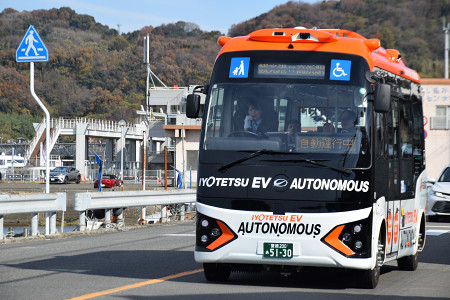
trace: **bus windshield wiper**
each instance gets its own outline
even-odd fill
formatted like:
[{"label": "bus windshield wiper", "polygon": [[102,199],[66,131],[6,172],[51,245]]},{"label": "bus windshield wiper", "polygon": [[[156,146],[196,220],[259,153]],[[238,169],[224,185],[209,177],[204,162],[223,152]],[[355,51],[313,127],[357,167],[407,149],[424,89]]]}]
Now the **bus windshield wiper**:
[{"label": "bus windshield wiper", "polygon": [[230,168],[243,162],[258,156],[265,154],[289,154],[289,153],[277,151],[269,150],[265,149],[261,149],[254,152],[249,155],[232,162],[225,165],[224,165],[218,169],[218,171],[223,172],[224,172]]},{"label": "bus windshield wiper", "polygon": [[297,158],[293,159],[283,159],[269,160],[265,160],[263,161],[280,162],[306,162],[314,165],[331,169],[336,171],[341,172],[347,175],[351,175],[352,173],[352,171],[348,169],[344,168],[340,168],[331,166],[326,164],[321,163],[316,160],[312,160],[304,158]]}]

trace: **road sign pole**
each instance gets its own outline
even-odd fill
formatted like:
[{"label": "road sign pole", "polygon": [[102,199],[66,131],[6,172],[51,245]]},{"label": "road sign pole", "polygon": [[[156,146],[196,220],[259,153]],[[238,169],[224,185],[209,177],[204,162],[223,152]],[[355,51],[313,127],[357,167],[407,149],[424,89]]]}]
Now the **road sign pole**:
[{"label": "road sign pole", "polygon": [[[46,185],[46,193],[50,193],[50,187],[49,182],[50,184],[49,175],[49,159],[50,155],[49,151],[50,135],[50,116],[49,112],[44,105],[40,99],[39,99],[34,90],[34,62],[30,62],[30,90],[33,97],[42,109],[44,111],[46,120],[46,151],[45,157],[46,171],[45,179]],[[41,157],[42,159],[42,154]]]}]

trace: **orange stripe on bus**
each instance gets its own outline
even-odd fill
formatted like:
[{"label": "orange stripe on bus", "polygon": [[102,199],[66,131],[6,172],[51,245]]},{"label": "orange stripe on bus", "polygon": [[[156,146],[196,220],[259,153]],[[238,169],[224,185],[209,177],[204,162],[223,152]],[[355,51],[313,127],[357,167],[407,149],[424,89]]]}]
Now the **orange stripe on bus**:
[{"label": "orange stripe on bus", "polygon": [[223,222],[217,221],[221,229],[222,233],[222,235],[216,240],[207,247],[207,249],[212,250],[213,250],[226,243],[232,239],[234,238],[234,234],[222,223]]},{"label": "orange stripe on bus", "polygon": [[343,229],[345,225],[341,225],[333,230],[324,240],[325,242],[334,248],[348,256],[355,254],[352,250],[339,240],[339,236]]}]

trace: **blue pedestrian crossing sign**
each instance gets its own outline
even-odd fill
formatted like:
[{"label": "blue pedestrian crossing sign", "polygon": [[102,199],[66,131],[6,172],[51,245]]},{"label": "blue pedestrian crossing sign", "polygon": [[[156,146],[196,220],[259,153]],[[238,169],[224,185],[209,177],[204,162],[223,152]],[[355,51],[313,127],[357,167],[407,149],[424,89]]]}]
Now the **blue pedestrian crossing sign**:
[{"label": "blue pedestrian crossing sign", "polygon": [[16,62],[37,62],[48,61],[48,51],[46,47],[42,41],[34,27],[31,24],[23,39],[16,51]]}]

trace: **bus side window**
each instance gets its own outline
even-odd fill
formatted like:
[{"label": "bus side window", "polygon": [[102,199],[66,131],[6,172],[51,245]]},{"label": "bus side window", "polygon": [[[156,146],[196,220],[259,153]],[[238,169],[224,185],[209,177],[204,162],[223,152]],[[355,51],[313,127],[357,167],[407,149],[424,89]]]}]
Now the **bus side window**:
[{"label": "bus side window", "polygon": [[399,143],[398,147],[400,162],[400,182],[401,198],[406,198],[411,197],[414,190],[413,178],[412,157],[412,133],[413,125],[411,113],[411,101],[401,99],[399,102]]},{"label": "bus side window", "polygon": [[423,157],[424,145],[422,137],[424,136],[424,130],[422,114],[422,104],[419,98],[412,96],[412,112],[414,133],[413,134],[413,147],[412,145],[413,152],[414,170],[413,183],[415,184],[417,180],[424,168],[424,162]]},{"label": "bus side window", "polygon": [[376,134],[376,139],[375,144],[376,142],[376,148],[375,152],[377,156],[377,158],[386,158],[386,148],[387,144],[385,138],[385,133],[384,114],[378,113],[377,113],[375,117],[376,127],[375,126]]},{"label": "bus side window", "polygon": [[412,119],[410,109],[410,102],[402,101],[399,113],[400,117],[399,123],[400,149],[399,148],[401,158],[406,158],[412,156],[412,131],[411,133],[412,127]]},{"label": "bus side window", "polygon": [[387,120],[388,130],[387,134],[388,138],[388,160],[389,168],[388,191],[388,199],[391,200],[398,199],[400,194],[399,185],[399,165],[397,151],[397,147],[398,117],[397,112],[398,104],[395,98],[391,103],[391,110],[387,114]]}]

